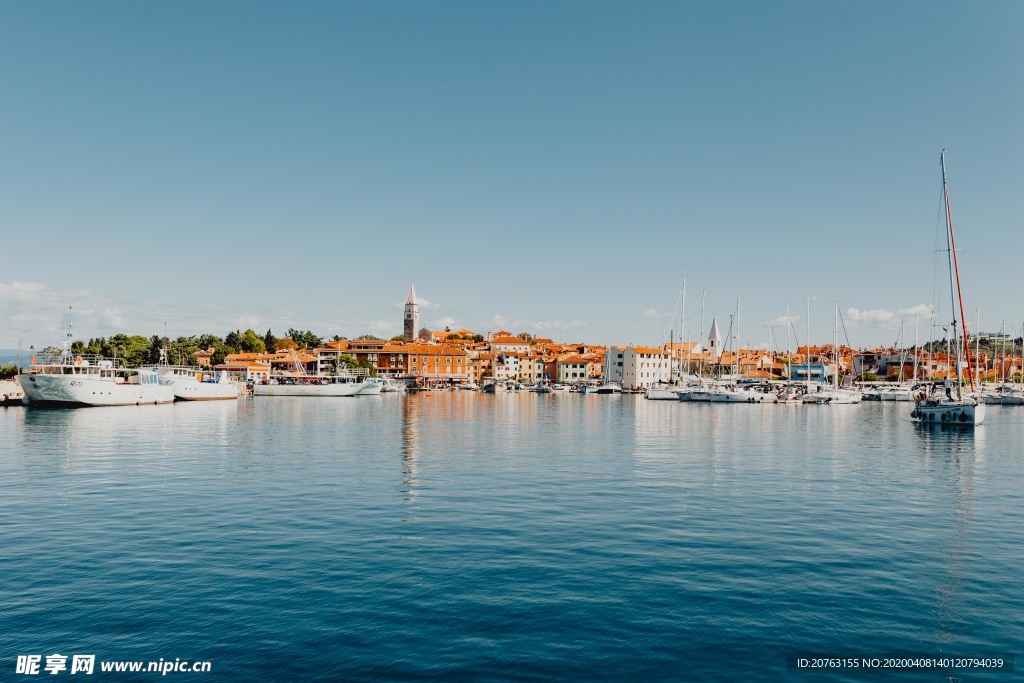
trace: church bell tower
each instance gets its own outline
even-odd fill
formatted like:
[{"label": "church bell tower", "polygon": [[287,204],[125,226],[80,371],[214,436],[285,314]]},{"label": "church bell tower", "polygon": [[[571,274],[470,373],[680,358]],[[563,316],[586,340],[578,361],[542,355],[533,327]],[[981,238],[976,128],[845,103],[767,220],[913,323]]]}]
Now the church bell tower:
[{"label": "church bell tower", "polygon": [[409,343],[416,341],[419,324],[419,318],[418,305],[413,285],[414,284],[410,283],[407,299],[404,306],[404,342]]}]

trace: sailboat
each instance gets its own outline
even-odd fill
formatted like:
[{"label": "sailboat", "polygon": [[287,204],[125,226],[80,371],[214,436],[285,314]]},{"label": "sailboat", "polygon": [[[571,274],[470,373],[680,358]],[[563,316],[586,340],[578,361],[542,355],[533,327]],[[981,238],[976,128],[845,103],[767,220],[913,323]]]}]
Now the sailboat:
[{"label": "sailboat", "polygon": [[835,320],[833,344],[833,357],[832,362],[833,378],[831,388],[819,387],[820,391],[814,392],[809,391],[802,397],[803,403],[824,404],[851,404],[860,403],[863,397],[862,393],[858,390],[851,387],[841,387],[839,383],[839,369],[840,357],[838,341],[838,331],[839,313],[838,302],[835,302]]},{"label": "sailboat", "polygon": [[[942,197],[946,217],[947,263],[949,272],[953,347],[955,351],[955,381],[951,382],[948,378],[943,382],[932,383],[915,395],[915,405],[910,415],[912,421],[922,424],[936,424],[952,426],[971,427],[982,424],[985,413],[985,405],[975,392],[975,378],[971,368],[971,357],[970,342],[965,318],[946,174],[943,149],[939,157],[942,174]],[[971,393],[963,393],[963,373],[964,357],[966,361],[967,372]]]}]

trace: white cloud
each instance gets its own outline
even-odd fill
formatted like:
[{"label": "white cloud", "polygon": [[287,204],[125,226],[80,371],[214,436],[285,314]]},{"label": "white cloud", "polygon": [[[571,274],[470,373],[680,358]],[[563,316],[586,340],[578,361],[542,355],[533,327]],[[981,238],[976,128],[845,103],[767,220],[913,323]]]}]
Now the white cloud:
[{"label": "white cloud", "polygon": [[871,309],[863,310],[851,307],[846,311],[845,320],[851,327],[862,326],[870,328],[889,329],[896,329],[902,323],[916,316],[926,316],[931,312],[931,308],[923,303],[914,306],[893,311],[886,309]]},{"label": "white cloud", "polygon": [[[434,303],[429,300],[417,295],[416,300],[420,310],[435,309],[443,308],[438,304]],[[403,301],[395,305],[396,308],[404,309],[405,301]]]},{"label": "white cloud", "polygon": [[788,316],[783,315],[768,321],[767,324],[773,326],[787,326],[791,324],[794,324],[800,320],[799,316]]},{"label": "white cloud", "polygon": [[932,309],[930,306],[923,304],[918,304],[918,305],[908,308],[898,310],[897,315],[905,318],[909,318],[917,316],[922,318],[926,318],[930,316]]},{"label": "white cloud", "polygon": [[543,321],[532,323],[535,329],[545,331],[550,330],[567,331],[581,328],[587,326],[586,322],[577,320],[564,322],[555,320],[557,321]]},{"label": "white cloud", "polygon": [[56,291],[40,283],[0,283],[0,320],[5,321],[0,331],[0,348],[14,348],[20,339],[24,346],[32,344],[38,347],[61,343],[70,306],[74,338],[83,340],[120,333],[162,336],[166,330],[171,337],[204,333],[225,334],[230,328],[262,330],[268,324],[280,333],[289,326],[297,326],[285,317],[275,317],[270,320],[226,303],[198,304],[189,302],[171,304],[139,301],[96,294],[87,290]]},{"label": "white cloud", "polygon": [[519,319],[511,319],[497,314],[492,317],[491,323],[510,332],[517,333],[522,331],[531,332],[567,331],[587,326],[586,322],[578,320],[568,321],[555,320],[551,321],[538,321]]},{"label": "white cloud", "polygon": [[402,332],[394,321],[389,321],[375,320],[367,323],[366,328],[373,334],[385,338],[389,338]]},{"label": "white cloud", "polygon": [[443,329],[447,327],[451,328],[455,328],[455,319],[450,316],[446,316],[441,318],[434,323],[436,329]]},{"label": "white cloud", "polygon": [[26,301],[30,302],[37,301],[46,288],[44,284],[40,283],[14,281],[10,283],[0,283],[0,303],[5,302],[22,302]]},{"label": "white cloud", "polygon": [[648,308],[642,310],[641,313],[644,317],[650,318],[654,318],[667,317],[669,314],[658,312],[656,309]]},{"label": "white cloud", "polygon": [[846,320],[854,324],[878,325],[890,322],[896,318],[896,313],[885,309],[878,309],[862,310],[855,308],[848,308],[846,316]]}]

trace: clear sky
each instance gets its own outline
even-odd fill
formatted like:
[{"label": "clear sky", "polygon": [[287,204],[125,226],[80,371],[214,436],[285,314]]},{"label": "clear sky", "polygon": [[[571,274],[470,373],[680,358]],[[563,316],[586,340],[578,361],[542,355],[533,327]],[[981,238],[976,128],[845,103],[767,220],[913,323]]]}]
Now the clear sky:
[{"label": "clear sky", "polygon": [[768,323],[791,309],[798,339],[805,340],[806,296],[812,297],[812,338],[831,340],[833,302],[838,301],[854,345],[894,342],[902,319],[912,342],[913,314],[949,297],[935,282],[934,249],[940,206],[939,150],[945,148],[970,323],[979,307],[984,330],[1024,322],[1019,265],[1024,249],[1020,201],[1024,184],[1024,2],[922,2],[246,2],[0,2],[0,237],[0,347],[58,342],[63,308],[73,306],[80,337],[125,333],[184,335],[238,329],[311,329],[322,336],[401,333],[401,305],[411,280],[424,300],[421,321],[432,328],[526,331],[564,341],[652,344],[661,342],[687,274],[687,328],[697,330],[702,289],[706,291],[705,334],[713,316],[724,330],[740,293],[740,342],[768,343]]}]

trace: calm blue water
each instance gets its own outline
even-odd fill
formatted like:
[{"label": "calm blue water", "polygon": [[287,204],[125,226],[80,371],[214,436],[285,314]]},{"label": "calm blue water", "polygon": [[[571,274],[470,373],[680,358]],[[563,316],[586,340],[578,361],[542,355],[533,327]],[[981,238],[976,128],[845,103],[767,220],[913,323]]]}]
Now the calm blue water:
[{"label": "calm blue water", "polygon": [[[816,674],[786,670],[787,653],[1020,653],[1024,634],[1024,524],[1024,410],[990,405],[988,423],[972,433],[924,431],[906,421],[907,405],[803,406],[690,405],[613,396],[436,394],[349,399],[248,398],[238,402],[72,410],[7,409],[0,412],[0,679],[34,680],[14,673],[17,654],[86,653],[103,660],[211,660],[211,674],[168,674],[179,680],[550,680],[939,681],[944,672]],[[1019,673],[968,674],[964,680],[1019,680]],[[105,680],[155,680],[151,674],[109,674]]]}]

